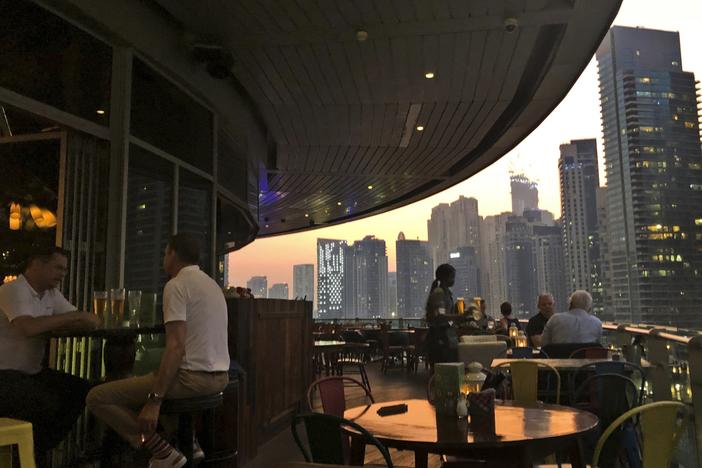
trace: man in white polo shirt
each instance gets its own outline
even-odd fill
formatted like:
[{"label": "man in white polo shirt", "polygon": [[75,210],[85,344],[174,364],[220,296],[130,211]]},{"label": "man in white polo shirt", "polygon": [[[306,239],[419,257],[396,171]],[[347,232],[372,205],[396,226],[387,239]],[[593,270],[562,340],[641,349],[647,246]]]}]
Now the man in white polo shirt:
[{"label": "man in white polo shirt", "polygon": [[46,451],[57,445],[66,435],[83,409],[90,385],[83,379],[42,367],[47,342],[46,333],[57,330],[94,329],[100,322],[94,314],[77,311],[57,289],[67,272],[67,253],[59,247],[51,246],[36,251],[26,262],[24,272],[13,281],[0,286],[0,417],[9,417],[28,421],[33,424],[35,447],[39,462]]},{"label": "man in white polo shirt", "polygon": [[208,395],[222,392],[228,383],[229,360],[227,325],[227,309],[222,290],[216,282],[199,269],[199,243],[193,238],[182,233],[172,237],[165,251],[163,266],[171,278],[165,286],[163,296],[163,312],[166,336],[166,344],[157,373],[112,382],[94,387],[87,396],[87,405],[94,414],[117,432],[136,448],[142,447],[150,451],[152,456],[149,466],[154,468],[161,467],[178,468],[186,463],[185,457],[164,440],[156,431],[161,403],[164,398],[174,399]]},{"label": "man in white polo shirt", "polygon": [[591,314],[592,302],[592,297],[587,291],[581,290],[577,290],[570,295],[569,304],[569,311],[556,314],[550,317],[544,328],[541,340],[541,345],[544,346],[551,344],[586,343],[599,343],[602,336],[602,322],[595,316]]}]

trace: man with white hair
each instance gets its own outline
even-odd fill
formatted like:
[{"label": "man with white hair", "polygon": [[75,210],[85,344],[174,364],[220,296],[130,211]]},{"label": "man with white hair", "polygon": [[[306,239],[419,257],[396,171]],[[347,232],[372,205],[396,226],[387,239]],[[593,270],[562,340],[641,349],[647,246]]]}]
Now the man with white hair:
[{"label": "man with white hair", "polygon": [[590,313],[592,306],[592,297],[587,291],[581,290],[577,290],[570,296],[569,303],[569,311],[556,314],[549,319],[544,329],[541,340],[541,345],[571,343],[596,343],[600,342],[602,335],[602,322]]}]

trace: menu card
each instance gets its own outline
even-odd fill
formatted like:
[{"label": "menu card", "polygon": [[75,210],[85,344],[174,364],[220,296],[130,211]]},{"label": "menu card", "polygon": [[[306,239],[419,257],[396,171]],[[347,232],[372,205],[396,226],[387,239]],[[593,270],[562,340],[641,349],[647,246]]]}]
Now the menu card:
[{"label": "menu card", "polygon": [[435,406],[437,414],[450,415],[455,415],[456,409],[457,398],[460,392],[460,386],[462,382],[464,373],[464,365],[461,361],[460,363],[436,363],[434,367],[435,376],[434,381]]}]

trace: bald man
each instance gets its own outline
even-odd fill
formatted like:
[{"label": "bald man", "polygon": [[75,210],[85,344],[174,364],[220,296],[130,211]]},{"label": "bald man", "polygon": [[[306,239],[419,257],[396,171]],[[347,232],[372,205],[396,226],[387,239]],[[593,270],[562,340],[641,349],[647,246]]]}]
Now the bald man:
[{"label": "bald man", "polygon": [[526,331],[531,347],[540,347],[543,331],[548,321],[554,313],[555,302],[553,297],[550,293],[539,294],[537,305],[539,312],[534,316],[530,318],[526,328]]}]

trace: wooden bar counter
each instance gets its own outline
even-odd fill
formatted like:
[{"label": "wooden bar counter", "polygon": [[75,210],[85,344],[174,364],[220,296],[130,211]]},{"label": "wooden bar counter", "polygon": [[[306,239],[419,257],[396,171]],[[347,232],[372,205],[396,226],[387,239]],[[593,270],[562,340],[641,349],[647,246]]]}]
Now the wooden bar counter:
[{"label": "wooden bar counter", "polygon": [[313,349],[312,326],[312,302],[268,299],[241,299],[227,298],[229,317],[229,350],[231,357],[245,370],[245,376],[240,381],[241,401],[244,405],[240,408],[239,453],[239,463],[245,462],[255,456],[258,446],[289,425],[292,415],[303,405],[307,388],[313,379],[312,359]]}]

